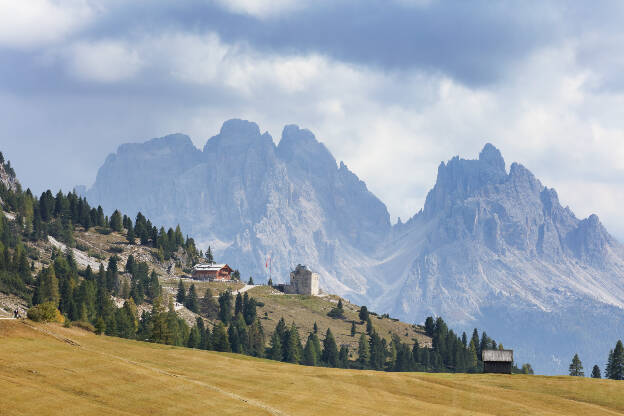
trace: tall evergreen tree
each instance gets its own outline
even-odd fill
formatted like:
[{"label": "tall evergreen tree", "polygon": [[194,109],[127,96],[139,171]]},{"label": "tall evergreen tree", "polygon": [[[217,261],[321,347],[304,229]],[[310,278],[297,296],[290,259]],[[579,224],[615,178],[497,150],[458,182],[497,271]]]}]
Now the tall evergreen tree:
[{"label": "tall evergreen tree", "polygon": [[323,348],[322,355],[321,359],[325,365],[332,367],[336,367],[338,364],[338,352],[336,343],[330,328],[328,328],[325,337],[323,341]]},{"label": "tall evergreen tree", "polygon": [[46,302],[53,302],[57,308],[60,300],[59,287],[58,280],[56,276],[54,268],[51,266],[46,269],[42,271],[39,280],[38,295],[39,299],[37,300],[41,303]]},{"label": "tall evergreen tree", "polygon": [[243,311],[243,301],[242,296],[240,292],[238,292],[235,299],[235,307],[234,316],[238,315],[240,312],[242,315]]},{"label": "tall evergreen tree", "polygon": [[184,284],[181,279],[179,279],[178,290],[177,289],[176,302],[182,304],[186,303],[185,302],[186,296],[186,290]]},{"label": "tall evergreen tree", "polygon": [[226,332],[225,327],[222,322],[218,322],[213,329],[211,340],[212,346],[215,351],[225,352],[229,352],[231,351],[227,333]]},{"label": "tall evergreen tree", "polygon": [[355,321],[352,321],[351,325],[351,329],[350,331],[351,337],[354,337],[356,332],[356,328]]},{"label": "tall evergreen tree", "polygon": [[209,263],[214,263],[214,260],[212,252],[211,247],[209,246],[205,254],[206,259],[208,262]]},{"label": "tall evergreen tree", "polygon": [[287,342],[285,348],[285,352],[284,357],[286,362],[294,363],[298,363],[301,361],[302,353],[302,348],[300,339],[297,328],[293,322],[287,334]]},{"label": "tall evergreen tree", "polygon": [[121,213],[117,210],[115,210],[111,216],[110,221],[110,228],[117,232],[121,232],[123,226]]},{"label": "tall evergreen tree", "polygon": [[359,311],[358,316],[361,322],[365,322],[367,321],[369,317],[369,313],[367,307],[365,306],[361,306]]},{"label": "tall evergreen tree", "polygon": [[269,358],[273,360],[280,361],[282,360],[283,356],[281,339],[277,331],[274,331],[270,339],[270,354]]},{"label": "tall evergreen tree", "polygon": [[185,306],[191,311],[195,313],[199,313],[199,301],[197,293],[194,284],[191,284],[188,294],[185,299]]},{"label": "tall evergreen tree", "polygon": [[348,368],[349,366],[349,358],[348,360],[349,353],[349,349],[347,345],[343,344],[340,349],[338,355],[338,364],[337,366],[341,368]]},{"label": "tall evergreen tree", "polygon": [[304,365],[313,366],[317,366],[317,355],[315,349],[313,338],[313,334],[312,333],[308,336],[305,347],[303,351],[303,359],[302,361]]},{"label": "tall evergreen tree", "polygon": [[597,366],[599,365],[594,365],[592,370],[591,377],[594,378],[600,379],[601,377],[601,372],[599,367]]},{"label": "tall evergreen tree", "polygon": [[610,354],[610,358],[608,366],[608,378],[616,380],[624,380],[624,347],[621,340],[618,340],[612,354]]},{"label": "tall evergreen tree", "polygon": [[231,321],[232,317],[232,294],[230,289],[228,289],[221,293],[218,298],[219,304],[219,317],[221,321],[225,324],[227,324]]},{"label": "tall evergreen tree", "polygon": [[569,375],[571,376],[584,377],[584,375],[582,363],[578,356],[578,354],[575,354],[569,366]]},{"label": "tall evergreen tree", "polygon": [[200,312],[207,317],[213,319],[217,318],[219,314],[219,306],[215,300],[210,289],[211,288],[207,288],[203,297],[200,303]]},{"label": "tall evergreen tree", "polygon": [[358,361],[362,367],[366,367],[368,365],[370,358],[370,351],[369,344],[367,338],[365,334],[361,334],[359,341],[358,348]]}]

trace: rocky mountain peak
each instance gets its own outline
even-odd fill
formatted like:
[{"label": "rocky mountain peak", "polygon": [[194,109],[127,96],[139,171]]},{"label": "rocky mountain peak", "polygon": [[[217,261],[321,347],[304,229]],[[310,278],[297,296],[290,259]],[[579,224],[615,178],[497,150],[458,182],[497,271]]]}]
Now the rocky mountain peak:
[{"label": "rocky mountain peak", "polygon": [[500,151],[495,146],[490,143],[487,143],[482,150],[479,155],[479,161],[490,166],[494,169],[500,172],[505,172],[505,162]]},{"label": "rocky mountain peak", "polygon": [[315,174],[325,174],[336,170],[336,161],[324,144],[319,142],[315,137],[313,133],[306,129],[301,129],[296,125],[288,125],[284,127],[281,139],[277,149],[278,156],[288,164],[292,164],[308,173]]}]

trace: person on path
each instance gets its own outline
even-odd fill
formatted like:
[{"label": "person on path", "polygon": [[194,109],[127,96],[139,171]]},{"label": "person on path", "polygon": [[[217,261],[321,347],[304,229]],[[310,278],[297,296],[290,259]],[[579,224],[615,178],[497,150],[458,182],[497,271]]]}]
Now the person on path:
[{"label": "person on path", "polygon": [[18,319],[19,315],[19,313],[17,309],[15,309],[14,312],[14,319]]}]

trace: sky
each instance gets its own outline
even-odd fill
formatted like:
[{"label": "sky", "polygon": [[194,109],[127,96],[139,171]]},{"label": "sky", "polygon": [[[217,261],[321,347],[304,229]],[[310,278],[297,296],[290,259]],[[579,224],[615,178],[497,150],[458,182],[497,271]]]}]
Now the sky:
[{"label": "sky", "polygon": [[610,232],[624,242],[624,191],[624,3],[619,1],[558,1],[314,0],[201,0],[195,1],[123,0],[0,0],[0,149],[11,160],[23,185],[38,193],[47,188],[68,190],[79,184],[90,186],[106,156],[124,142],[139,142],[177,132],[188,134],[199,149],[230,118],[252,119],[278,143],[284,124],[295,124],[310,130],[387,205],[393,221],[409,218],[422,208],[427,191],[434,185],[438,164],[456,155],[474,159],[487,141],[498,147],[509,165],[513,160],[526,166],[547,186],[556,188],[563,206],[568,205],[581,218],[596,212]]}]

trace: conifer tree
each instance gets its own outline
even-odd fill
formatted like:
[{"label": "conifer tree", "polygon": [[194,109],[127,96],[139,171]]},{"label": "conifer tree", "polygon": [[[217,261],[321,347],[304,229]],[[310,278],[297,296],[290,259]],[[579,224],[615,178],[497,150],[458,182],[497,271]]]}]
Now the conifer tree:
[{"label": "conifer tree", "polygon": [[592,370],[591,377],[594,378],[600,379],[601,377],[601,372],[599,367],[597,366],[599,365],[594,365]]},{"label": "conifer tree", "polygon": [[325,337],[323,341],[322,361],[327,365],[331,367],[336,367],[338,363],[338,352],[336,343],[330,328],[328,328]]},{"label": "conifer tree", "polygon": [[111,216],[110,221],[110,228],[117,232],[121,232],[123,226],[121,213],[117,210],[115,210]]},{"label": "conifer tree", "polygon": [[584,375],[582,363],[578,356],[578,354],[575,354],[569,366],[569,375],[572,376],[580,377],[584,377]]},{"label": "conifer tree", "polygon": [[247,284],[250,285],[254,285],[254,282],[252,277],[250,276]]},{"label": "conifer tree", "polygon": [[297,328],[293,322],[288,332],[287,341],[285,352],[285,362],[298,363],[301,361],[302,353],[302,348]]},{"label": "conifer tree", "polygon": [[349,366],[349,362],[348,358],[349,352],[348,346],[343,344],[340,349],[339,351],[338,358],[338,367],[343,368],[348,368]]},{"label": "conifer tree", "polygon": [[365,368],[368,364],[370,359],[370,353],[369,344],[367,338],[365,334],[361,334],[359,341],[358,350],[358,361],[361,366]]},{"label": "conifer tree", "polygon": [[219,303],[219,317],[221,321],[225,324],[229,324],[232,318],[232,294],[229,288],[226,291],[220,294],[218,299]]},{"label": "conifer tree", "polygon": [[624,380],[624,347],[621,340],[618,340],[614,349],[612,353],[609,357],[609,362],[607,366],[608,378],[615,380]]},{"label": "conifer tree", "polygon": [[355,321],[352,321],[351,328],[351,332],[350,330],[351,336],[352,337],[354,337],[356,332],[356,328]]},{"label": "conifer tree", "polygon": [[259,319],[257,319],[248,327],[249,347],[249,354],[256,357],[264,357],[265,353],[265,336],[263,328],[261,323]]},{"label": "conifer tree", "polygon": [[358,315],[361,322],[367,322],[369,317],[369,314],[368,310],[366,306],[361,306],[360,310]]},{"label": "conifer tree", "polygon": [[127,233],[126,238],[128,242],[130,245],[134,245],[136,241],[135,242],[136,238],[134,227],[133,228],[131,221],[129,224]]},{"label": "conifer tree", "polygon": [[242,315],[243,311],[243,301],[242,296],[239,291],[239,293],[237,293],[235,300],[235,307],[234,316],[238,315],[240,312]]},{"label": "conifer tree", "polygon": [[205,292],[204,296],[201,300],[200,305],[200,312],[207,317],[213,319],[217,318],[219,314],[219,306],[213,297],[212,292],[208,287]]},{"label": "conifer tree", "polygon": [[313,333],[316,334],[318,333],[318,327],[316,322],[314,322],[313,329]]},{"label": "conifer tree", "polygon": [[179,279],[178,290],[177,289],[176,301],[177,303],[184,304],[186,297],[186,290],[184,285],[181,279]]},{"label": "conifer tree", "polygon": [[53,302],[57,308],[60,300],[59,287],[58,280],[56,276],[54,268],[50,266],[42,272],[40,276],[39,281],[38,295],[40,303],[47,302]]},{"label": "conifer tree", "polygon": [[229,352],[231,351],[227,333],[226,332],[225,327],[222,322],[218,322],[213,328],[212,339],[212,348],[216,351],[225,352]]},{"label": "conifer tree", "polygon": [[371,320],[370,315],[367,319],[366,324],[366,332],[370,337],[374,331],[373,325]]},{"label": "conifer tree", "polygon": [[302,359],[304,365],[313,366],[317,366],[317,355],[315,349],[313,338],[313,334],[310,334],[307,339],[305,347],[303,353],[303,361]]},{"label": "conifer tree", "polygon": [[281,361],[283,357],[281,339],[276,329],[273,333],[270,339],[270,359],[278,361]]},{"label": "conifer tree", "polygon": [[211,247],[209,246],[205,254],[206,259],[208,262],[209,263],[214,263],[214,260],[212,252]]},{"label": "conifer tree", "polygon": [[191,284],[188,294],[185,299],[185,306],[191,311],[195,313],[199,313],[199,302],[197,293],[194,284]]}]

